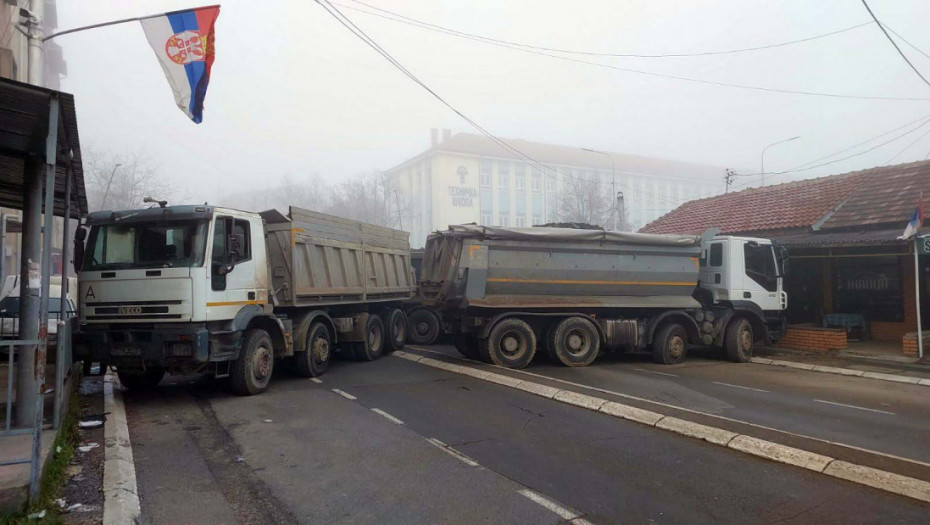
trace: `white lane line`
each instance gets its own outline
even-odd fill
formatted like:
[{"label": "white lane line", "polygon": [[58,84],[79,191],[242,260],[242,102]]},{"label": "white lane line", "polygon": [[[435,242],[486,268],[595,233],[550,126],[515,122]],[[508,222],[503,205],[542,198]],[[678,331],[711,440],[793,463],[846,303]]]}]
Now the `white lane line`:
[{"label": "white lane line", "polygon": [[403,425],[404,423],[403,421],[378,408],[371,408],[372,411],[376,413],[397,424]]},{"label": "white lane line", "polygon": [[770,393],[770,391],[765,390],[761,389],[732,384],[721,382],[714,381],[713,384],[748,390],[766,393]]},{"label": "white lane line", "polygon": [[460,461],[472,467],[476,467],[480,465],[470,458],[439,440],[435,438],[427,438],[427,441]]},{"label": "white lane line", "polygon": [[881,410],[840,403],[823,400],[815,399],[813,401],[827,404],[849,408],[872,412],[884,414],[889,415],[895,415],[895,413]]},{"label": "white lane line", "polygon": [[311,381],[318,384],[322,384],[324,382],[320,379],[315,377],[314,378],[310,378]]},{"label": "white lane line", "polygon": [[338,394],[350,400],[355,400],[358,399],[354,396],[348,393],[338,389],[332,389],[333,392]]},{"label": "white lane line", "polygon": [[529,489],[522,489],[517,491],[522,495],[549,510],[558,515],[565,520],[572,520],[581,517],[581,513],[573,509],[566,507],[555,501]]},{"label": "white lane line", "polygon": [[679,377],[678,375],[669,373],[662,372],[651,370],[638,368],[634,368],[633,370],[650,373],[660,375],[674,377]]},{"label": "white lane line", "polygon": [[[899,461],[930,467],[930,462],[922,461],[915,459],[830,440],[748,421],[710,413],[623,393],[616,391],[556,378],[523,370],[511,369],[494,365],[482,364],[482,366],[534,377],[545,380],[578,387],[648,404],[672,409],[730,422],[737,423],[760,429],[776,432],[848,449],[876,455]],[[418,346],[410,345],[414,350],[442,356],[474,365],[474,361],[446,354]],[[470,366],[474,369],[481,370],[477,367]]]}]

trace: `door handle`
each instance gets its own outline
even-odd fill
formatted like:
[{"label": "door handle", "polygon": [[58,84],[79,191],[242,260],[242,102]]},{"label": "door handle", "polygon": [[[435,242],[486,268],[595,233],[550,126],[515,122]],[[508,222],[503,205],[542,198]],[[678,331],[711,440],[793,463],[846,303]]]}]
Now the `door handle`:
[{"label": "door handle", "polygon": [[247,295],[248,300],[255,300],[256,294],[254,291],[250,291]]},{"label": "door handle", "polygon": [[746,291],[743,293],[743,297],[746,298],[751,298],[752,296],[751,292]]}]

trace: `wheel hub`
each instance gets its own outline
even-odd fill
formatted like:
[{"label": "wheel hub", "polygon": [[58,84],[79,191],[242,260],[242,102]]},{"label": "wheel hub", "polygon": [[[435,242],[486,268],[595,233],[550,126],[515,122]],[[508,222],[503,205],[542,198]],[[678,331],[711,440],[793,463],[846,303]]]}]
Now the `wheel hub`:
[{"label": "wheel hub", "polygon": [[680,358],[684,354],[685,350],[685,343],[682,337],[678,336],[673,336],[669,342],[669,350],[672,357],[676,359]]},{"label": "wheel hub", "polygon": [[259,380],[262,380],[266,378],[270,375],[273,357],[270,349],[263,346],[258,348],[257,352],[255,353],[253,371],[254,369],[254,377]]},{"label": "wheel hub", "polygon": [[369,330],[368,339],[369,347],[374,350],[380,348],[381,338],[381,332],[380,327],[374,326]]},{"label": "wheel hub", "polygon": [[429,325],[426,321],[422,321],[418,323],[417,322],[416,327],[417,333],[420,335],[426,335],[429,331]]},{"label": "wheel hub", "polygon": [[585,346],[585,340],[584,336],[575,332],[571,332],[566,339],[566,348],[572,353],[577,353],[582,350]]},{"label": "wheel hub", "polygon": [[324,337],[319,337],[313,343],[312,352],[315,362],[322,363],[329,359],[330,350],[328,341]]},{"label": "wheel hub", "polygon": [[749,330],[744,330],[740,334],[740,344],[741,350],[748,350],[752,345],[752,336]]}]

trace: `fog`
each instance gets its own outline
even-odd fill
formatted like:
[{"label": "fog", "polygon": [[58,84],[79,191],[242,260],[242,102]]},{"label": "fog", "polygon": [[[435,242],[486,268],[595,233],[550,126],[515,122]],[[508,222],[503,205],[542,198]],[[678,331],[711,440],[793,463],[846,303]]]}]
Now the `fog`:
[{"label": "fog", "polygon": [[[573,62],[441,34],[341,7],[372,10],[352,0],[338,0],[335,6],[446,100],[499,137],[523,139],[729,167],[745,174],[758,171],[760,152],[769,143],[795,136],[802,137],[768,150],[765,170],[778,172],[844,149],[930,113],[930,88],[908,67],[874,23],[808,42],[745,53],[679,58],[615,58],[570,56],[617,67],[723,83],[830,94],[912,98],[923,100],[870,100],[781,93],[675,80]],[[430,127],[475,132],[473,128],[374,52],[312,0],[250,2],[224,1],[216,26],[216,56],[201,125],[195,125],[176,108],[170,89],[138,22],[59,37],[69,71],[61,89],[75,94],[82,143],[111,156],[141,154],[152,160],[153,174],[195,202],[215,202],[307,180],[333,184],[391,167],[429,147]],[[840,30],[872,20],[859,1],[638,1],[405,1],[365,0],[373,6],[463,32],[539,46],[606,53],[694,53],[769,45]],[[893,162],[921,160],[930,155],[930,137],[918,130],[873,151],[817,169],[768,177],[771,183],[861,169]],[[58,2],[59,29],[195,6],[190,0],[135,1]],[[869,2],[879,19],[916,46],[930,52],[930,35],[924,30],[930,7],[927,1],[877,0]],[[930,73],[930,59],[902,43],[902,48],[918,68]],[[735,184],[740,187],[755,180],[746,176]],[[846,153],[864,151],[875,142]]]}]

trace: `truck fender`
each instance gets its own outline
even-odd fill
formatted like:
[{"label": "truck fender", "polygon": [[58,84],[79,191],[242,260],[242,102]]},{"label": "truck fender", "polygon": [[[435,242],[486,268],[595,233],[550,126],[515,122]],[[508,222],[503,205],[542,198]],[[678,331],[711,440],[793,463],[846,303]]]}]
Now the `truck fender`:
[{"label": "truck fender", "polygon": [[331,318],[325,311],[319,310],[313,310],[301,316],[297,321],[294,333],[294,351],[299,352],[306,351],[306,339],[310,327],[315,321],[320,320],[324,322],[329,329],[333,344],[337,343],[337,333],[336,328]]},{"label": "truck fender", "polygon": [[682,310],[667,311],[653,319],[649,323],[645,341],[646,345],[652,344],[656,330],[667,321],[672,320],[679,322],[684,327],[688,334],[688,338],[693,342],[700,342],[700,330],[697,323],[694,318]]},{"label": "truck fender", "polygon": [[764,314],[760,307],[755,302],[738,300],[728,302],[729,309],[722,317],[719,322],[719,332],[714,342],[715,346],[722,346],[727,326],[732,319],[737,316],[746,318],[751,324],[754,332],[759,335],[756,340],[763,340],[768,344],[770,343],[766,326]]},{"label": "truck fender", "polygon": [[275,352],[275,357],[281,357],[293,354],[289,330],[285,325],[283,321],[273,315],[261,313],[261,314],[251,316],[247,326],[242,330],[256,328],[265,330],[271,337]]},{"label": "truck fender", "polygon": [[236,331],[242,331],[246,329],[254,318],[263,314],[263,307],[260,305],[253,304],[244,306],[238,311],[232,322],[231,330]]},{"label": "truck fender", "polygon": [[594,317],[588,314],[576,312],[556,312],[550,313],[528,312],[504,312],[493,317],[478,330],[477,334],[479,339],[486,339],[495,325],[506,318],[515,317],[559,317],[563,318],[572,317],[581,317],[591,321],[598,333],[602,343],[606,343],[606,334],[601,326]]}]

